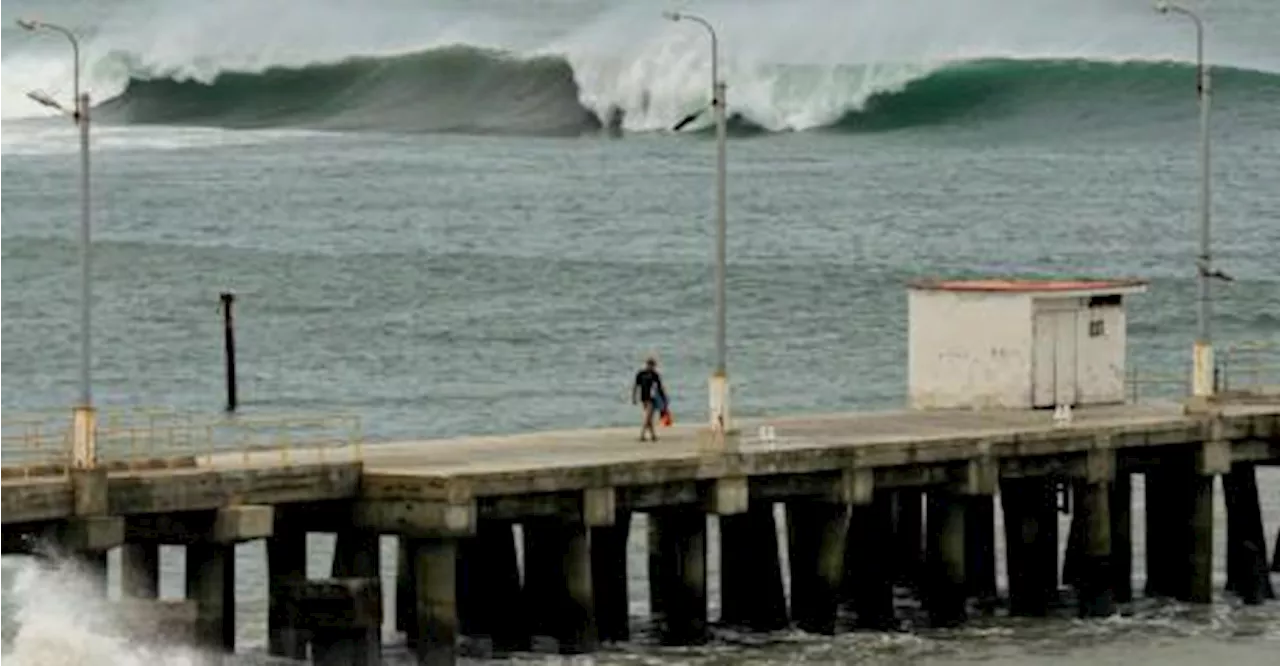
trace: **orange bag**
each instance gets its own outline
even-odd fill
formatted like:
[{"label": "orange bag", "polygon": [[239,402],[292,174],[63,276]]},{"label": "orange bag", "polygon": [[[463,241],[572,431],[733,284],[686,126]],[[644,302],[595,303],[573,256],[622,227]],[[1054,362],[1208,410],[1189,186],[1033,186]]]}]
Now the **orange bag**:
[{"label": "orange bag", "polygon": [[660,422],[662,426],[667,427],[671,426],[673,422],[672,416],[670,410],[664,408],[661,413],[660,418]]}]

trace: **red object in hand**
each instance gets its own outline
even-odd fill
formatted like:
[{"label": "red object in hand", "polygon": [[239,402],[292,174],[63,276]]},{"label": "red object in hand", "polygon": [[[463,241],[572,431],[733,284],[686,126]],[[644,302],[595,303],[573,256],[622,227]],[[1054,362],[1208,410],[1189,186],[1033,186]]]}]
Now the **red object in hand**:
[{"label": "red object in hand", "polygon": [[673,420],[671,414],[669,410],[664,408],[661,413],[660,418],[660,422],[662,426],[667,427],[672,426]]}]

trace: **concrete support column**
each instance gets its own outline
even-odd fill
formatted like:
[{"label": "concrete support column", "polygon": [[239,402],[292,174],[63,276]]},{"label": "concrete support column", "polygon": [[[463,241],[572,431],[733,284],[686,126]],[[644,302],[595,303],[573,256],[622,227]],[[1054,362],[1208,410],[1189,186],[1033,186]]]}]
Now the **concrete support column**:
[{"label": "concrete support column", "polygon": [[478,521],[475,535],[460,541],[458,593],[460,631],[475,645],[475,655],[483,658],[504,657],[513,652],[527,650],[529,646],[514,535],[509,521]]},{"label": "concrete support column", "polygon": [[1189,541],[1187,550],[1189,575],[1186,593],[1180,596],[1180,600],[1196,603],[1212,603],[1213,541],[1214,517],[1213,513],[1214,475],[1191,474],[1188,486],[1182,491],[1188,494],[1191,505],[1189,527],[1191,532],[1184,541]]},{"label": "concrete support column", "polygon": [[1111,524],[1110,530],[1111,546],[1110,568],[1111,576],[1111,585],[1115,602],[1126,603],[1132,600],[1133,592],[1132,579],[1133,557],[1132,534],[1132,489],[1130,473],[1118,471],[1111,486],[1109,512]]},{"label": "concrete support column", "polygon": [[278,520],[274,534],[266,540],[268,568],[268,648],[271,655],[304,660],[307,655],[307,637],[304,629],[293,615],[289,594],[306,581],[306,532],[301,530],[290,530]]},{"label": "concrete support column", "polygon": [[1239,462],[1232,465],[1230,473],[1223,476],[1224,499],[1227,511],[1227,576],[1226,589],[1240,597],[1246,604],[1258,604],[1267,599],[1276,598],[1267,570],[1267,547],[1262,520],[1254,464],[1246,462]]},{"label": "concrete support column", "polygon": [[787,503],[787,516],[791,577],[791,615],[797,627],[809,633],[833,634],[838,600],[842,586],[845,564],[845,550],[850,514],[849,505],[822,500],[793,500]]},{"label": "concrete support column", "polygon": [[452,666],[456,663],[459,623],[457,591],[458,555],[458,542],[451,538],[439,538],[421,539],[409,539],[416,593],[414,616],[417,630],[410,633],[414,638],[412,645],[418,656],[418,663],[427,666]]},{"label": "concrete support column", "polygon": [[186,546],[186,589],[188,598],[196,603],[197,615],[194,632],[197,645],[211,651],[235,652],[234,543],[198,542]]},{"label": "concrete support column", "polygon": [[531,615],[530,632],[535,636],[553,638],[561,654],[578,654],[594,650],[598,644],[598,633],[596,628],[589,539],[587,528],[582,523],[561,521],[557,519],[524,521],[525,553],[525,604]]},{"label": "concrete support column", "polygon": [[772,631],[785,628],[788,624],[787,605],[781,572],[776,522],[773,502],[759,502],[751,505],[746,513],[720,516],[721,557],[720,572],[721,623],[754,631]]},{"label": "concrete support column", "polygon": [[121,588],[124,596],[142,599],[158,599],[159,561],[159,544],[152,542],[143,543],[129,543],[121,546]]},{"label": "concrete support column", "polygon": [[984,602],[991,601],[997,598],[994,511],[994,497],[990,495],[976,495],[969,498],[965,516],[966,526],[965,530],[966,550],[965,554],[966,580],[968,595]]},{"label": "concrete support column", "polygon": [[307,632],[311,638],[312,663],[316,666],[376,666],[381,663],[381,643],[382,601],[379,580],[372,578],[346,578],[310,582],[300,581],[292,585],[290,595],[291,615],[305,619]]},{"label": "concrete support column", "polygon": [[1112,588],[1113,576],[1111,570],[1112,549],[1110,483],[1106,482],[1082,483],[1079,487],[1077,510],[1080,521],[1079,570],[1076,583],[1079,599],[1079,612],[1082,617],[1106,617],[1115,612],[1115,606]]},{"label": "concrete support column", "polygon": [[1145,594],[1149,597],[1170,597],[1179,596],[1187,575],[1184,554],[1186,547],[1186,526],[1189,519],[1185,494],[1178,492],[1179,475],[1167,465],[1145,472],[1146,541],[1145,556],[1146,577]]},{"label": "concrete support column", "polygon": [[380,574],[380,542],[378,533],[354,528],[345,528],[338,531],[335,536],[335,546],[331,570],[332,578],[378,578]]},{"label": "concrete support column", "polygon": [[923,491],[913,488],[904,488],[893,491],[894,501],[894,520],[892,544],[892,559],[894,571],[894,582],[919,591],[922,576],[925,550],[923,524]]},{"label": "concrete support column", "polygon": [[600,640],[614,642],[626,641],[630,639],[627,552],[627,545],[630,533],[631,517],[630,512],[617,512],[615,525],[590,527],[591,568],[597,628]]},{"label": "concrete support column", "polygon": [[415,555],[413,539],[402,535],[397,537],[398,545],[397,574],[395,600],[395,626],[397,631],[405,634],[407,644],[412,645],[417,635],[416,604],[416,595],[417,585],[415,577],[414,559]]},{"label": "concrete support column", "polygon": [[966,520],[968,498],[945,490],[930,490],[927,497],[927,523],[930,561],[926,563],[927,571],[927,584],[923,599],[931,624],[936,627],[951,627],[960,625],[966,618],[965,604],[967,595],[966,574]]},{"label": "concrete support column", "polygon": [[656,589],[655,598],[659,600],[660,613],[657,617],[661,642],[670,645],[702,644],[707,638],[706,535],[706,514],[699,508],[674,508],[652,512],[649,517],[654,528],[650,535],[656,542],[656,563],[651,558],[650,586]]},{"label": "concrete support column", "polygon": [[1044,478],[1023,478],[1019,479],[1005,479],[1000,482],[1002,505],[1005,521],[1006,552],[1011,616],[1045,616],[1057,583],[1057,541],[1056,510],[1052,483]]},{"label": "concrete support column", "polygon": [[845,566],[843,583],[844,599],[851,602],[856,614],[856,624],[859,628],[884,631],[895,627],[893,580],[894,550],[883,545],[892,542],[895,506],[897,499],[895,491],[874,491],[872,505],[852,505],[845,550]]}]

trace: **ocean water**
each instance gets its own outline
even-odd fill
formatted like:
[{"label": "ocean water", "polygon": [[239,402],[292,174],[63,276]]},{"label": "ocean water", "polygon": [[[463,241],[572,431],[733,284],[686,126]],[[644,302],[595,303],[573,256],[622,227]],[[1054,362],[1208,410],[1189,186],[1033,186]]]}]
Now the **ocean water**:
[{"label": "ocean water", "polygon": [[[1005,274],[1135,276],[1151,279],[1151,290],[1130,303],[1130,361],[1142,374],[1185,376],[1195,318],[1196,126],[1194,32],[1184,17],[1158,15],[1142,0],[968,0],[945,3],[817,0],[666,3],[597,0],[308,2],[133,0],[118,2],[6,0],[2,71],[3,407],[11,412],[63,407],[76,396],[76,139],[73,126],[26,99],[28,89],[70,97],[70,49],[58,35],[23,33],[11,19],[32,14],[84,35],[84,87],[94,96],[94,397],[102,406],[153,405],[214,414],[223,406],[220,290],[235,291],[243,411],[357,414],[373,440],[631,423],[628,382],[644,354],[659,356],[679,419],[700,417],[712,354],[712,142],[705,117],[678,134],[667,128],[707,102],[709,47],[699,26],[662,20],[662,9],[697,11],[718,26],[732,125],[729,153],[729,367],[737,413],[898,407],[905,391],[905,280],[919,277]],[[1122,618],[1097,622],[988,620],[955,633],[723,636],[706,649],[666,650],[642,641],[595,656],[598,663],[1127,663],[1133,661],[1271,663],[1280,629],[1277,606],[1241,610],[1225,599],[1209,610],[1140,604]],[[1203,2],[1214,78],[1214,260],[1236,280],[1214,286],[1214,335],[1219,344],[1280,339],[1280,12],[1271,0]],[[141,655],[77,613],[92,613],[70,575],[5,558],[5,651],[25,664],[180,661],[171,651]],[[250,544],[241,559],[242,645],[251,661],[262,643],[261,547]],[[1280,523],[1280,478],[1260,477],[1269,536]],[[170,558],[164,589],[180,594],[181,572]],[[644,611],[638,576],[635,613]],[[1178,392],[1177,381],[1150,391]]]}]

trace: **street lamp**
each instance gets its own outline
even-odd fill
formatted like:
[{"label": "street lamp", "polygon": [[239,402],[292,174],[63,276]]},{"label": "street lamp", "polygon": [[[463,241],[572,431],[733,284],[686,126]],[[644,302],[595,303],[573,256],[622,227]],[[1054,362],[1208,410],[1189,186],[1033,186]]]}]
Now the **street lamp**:
[{"label": "street lamp", "polygon": [[27,96],[41,105],[52,108],[70,117],[79,128],[80,150],[80,199],[81,211],[79,247],[80,258],[81,316],[80,383],[79,400],[73,411],[73,464],[79,468],[90,468],[96,466],[95,419],[91,389],[91,283],[90,208],[89,113],[90,109],[89,95],[80,91],[80,43],[73,32],[59,25],[33,20],[21,19],[16,23],[25,30],[33,32],[42,29],[60,33],[69,40],[73,53],[73,108],[69,109],[44,93],[30,92]]},{"label": "street lamp", "polygon": [[[664,12],[663,17],[676,23],[685,20],[697,23],[705,28],[710,38],[711,59],[712,106],[716,128],[717,143],[716,197],[715,292],[716,327],[715,336],[715,366],[709,381],[711,427],[714,431],[725,435],[730,429],[729,390],[726,357],[726,137],[726,84],[719,78],[718,63],[718,38],[710,22],[699,16],[677,12]],[[699,114],[699,110],[676,125],[675,129],[680,129]]]},{"label": "street lamp", "polygon": [[1197,261],[1198,295],[1197,334],[1193,349],[1192,395],[1196,397],[1207,397],[1215,392],[1214,358],[1210,332],[1210,291],[1209,280],[1214,277],[1228,279],[1222,272],[1212,270],[1210,247],[1210,146],[1209,117],[1211,90],[1209,69],[1204,60],[1204,23],[1196,13],[1182,6],[1161,1],[1156,3],[1155,9],[1162,14],[1177,13],[1189,18],[1194,24],[1196,33],[1197,89],[1200,116],[1199,133],[1200,190],[1199,195],[1199,215],[1200,219],[1199,250]]}]

